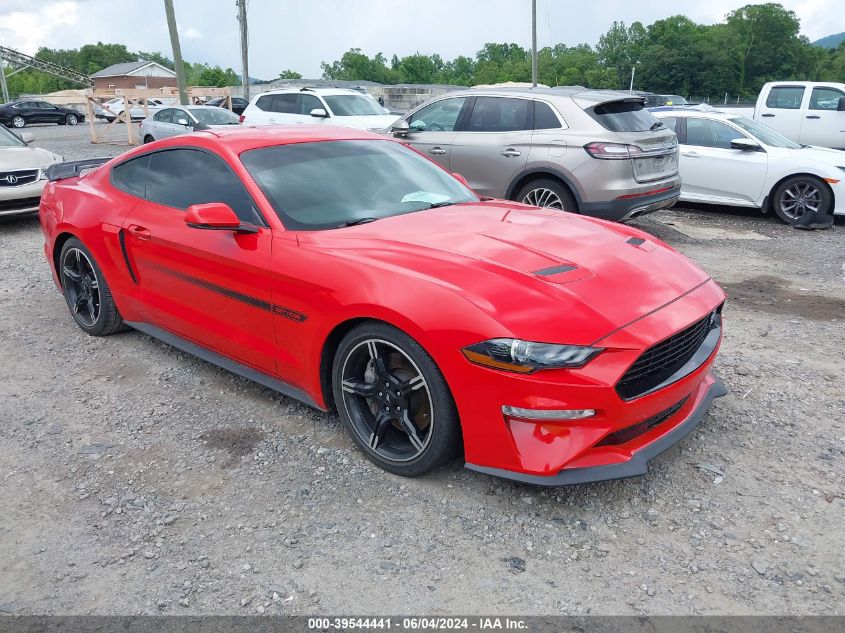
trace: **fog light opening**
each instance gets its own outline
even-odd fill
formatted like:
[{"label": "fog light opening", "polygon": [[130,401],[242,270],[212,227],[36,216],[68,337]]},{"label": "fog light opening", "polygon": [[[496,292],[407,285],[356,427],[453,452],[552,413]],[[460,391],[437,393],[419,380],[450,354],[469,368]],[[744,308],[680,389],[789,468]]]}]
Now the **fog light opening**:
[{"label": "fog light opening", "polygon": [[503,405],[502,412],[505,416],[527,420],[575,420],[593,417],[597,412],[593,409],[530,409]]}]

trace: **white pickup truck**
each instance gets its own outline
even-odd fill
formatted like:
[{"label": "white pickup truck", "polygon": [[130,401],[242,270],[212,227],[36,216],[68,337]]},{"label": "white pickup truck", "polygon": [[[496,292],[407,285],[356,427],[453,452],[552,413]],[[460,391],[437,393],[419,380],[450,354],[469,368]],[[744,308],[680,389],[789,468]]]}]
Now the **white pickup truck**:
[{"label": "white pickup truck", "polygon": [[719,110],[743,115],[765,124],[798,143],[840,149],[845,149],[845,84],[830,82],[783,81],[766,83],[763,87],[753,110],[753,118],[750,108],[717,106]]}]

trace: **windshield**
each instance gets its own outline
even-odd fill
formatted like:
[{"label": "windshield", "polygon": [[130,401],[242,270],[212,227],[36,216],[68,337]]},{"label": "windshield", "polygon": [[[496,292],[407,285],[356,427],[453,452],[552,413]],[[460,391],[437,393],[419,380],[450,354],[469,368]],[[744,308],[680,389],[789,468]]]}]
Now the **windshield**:
[{"label": "windshield", "polygon": [[357,221],[368,221],[422,210],[437,206],[478,201],[478,197],[448,173],[407,147],[389,140],[356,140],[297,143],[250,150],[241,155],[241,160],[271,203],[278,216],[288,229],[311,230],[338,228]]},{"label": "windshield", "polygon": [[744,117],[730,118],[731,122],[749,132],[764,144],[774,147],[793,149],[800,149],[801,145],[789,139],[773,129],[765,125]]},{"label": "windshield", "polygon": [[332,95],[323,97],[335,116],[356,116],[383,115],[384,112],[376,100],[360,95]]},{"label": "windshield", "polygon": [[206,125],[237,125],[239,122],[239,116],[226,109],[218,108],[212,108],[208,109],[200,108],[187,108],[196,120]]},{"label": "windshield", "polygon": [[13,133],[9,131],[2,126],[0,126],[0,147],[26,147],[26,143]]}]

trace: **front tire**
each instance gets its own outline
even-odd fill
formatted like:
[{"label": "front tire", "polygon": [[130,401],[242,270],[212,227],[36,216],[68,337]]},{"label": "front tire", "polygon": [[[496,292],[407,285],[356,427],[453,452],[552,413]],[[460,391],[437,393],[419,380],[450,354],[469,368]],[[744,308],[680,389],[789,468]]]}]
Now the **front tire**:
[{"label": "front tire", "polygon": [[818,178],[807,175],[799,175],[787,179],[775,188],[772,194],[772,202],[774,210],[779,219],[788,224],[792,224],[807,212],[814,212],[818,214],[829,214],[832,209],[833,201],[832,193],[827,185]]},{"label": "front tire", "polygon": [[578,205],[568,188],[558,181],[548,178],[540,178],[532,181],[520,189],[516,196],[516,200],[529,205],[556,209],[578,213]]},{"label": "front tire", "polygon": [[372,322],[356,326],[341,341],[334,359],[332,374],[333,393],[339,416],[353,441],[373,463],[387,471],[400,476],[413,477],[425,474],[442,465],[455,456],[462,443],[457,411],[448,385],[434,361],[420,345],[405,333],[389,325]]},{"label": "front tire", "polygon": [[59,259],[59,275],[64,296],[72,317],[80,328],[87,333],[96,336],[105,336],[123,329],[123,322],[102,271],[88,249],[76,238],[70,238],[63,245]]},{"label": "front tire", "polygon": [[26,120],[21,115],[17,115],[11,118],[11,123],[13,127],[18,129],[22,128],[26,126]]},{"label": "front tire", "polygon": [[76,126],[78,123],[78,118],[76,115],[72,114],[68,114],[65,120],[66,124],[70,126]]}]

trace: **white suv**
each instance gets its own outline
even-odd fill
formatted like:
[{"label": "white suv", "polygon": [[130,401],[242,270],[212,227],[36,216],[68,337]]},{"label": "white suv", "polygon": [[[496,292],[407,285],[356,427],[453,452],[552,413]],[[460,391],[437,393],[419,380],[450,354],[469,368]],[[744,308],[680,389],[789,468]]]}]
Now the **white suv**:
[{"label": "white suv", "polygon": [[289,124],[319,124],[338,125],[370,130],[383,130],[390,127],[399,117],[389,114],[389,110],[380,106],[374,99],[353,90],[328,88],[290,88],[261,93],[253,97],[241,116],[241,122],[246,125]]}]

